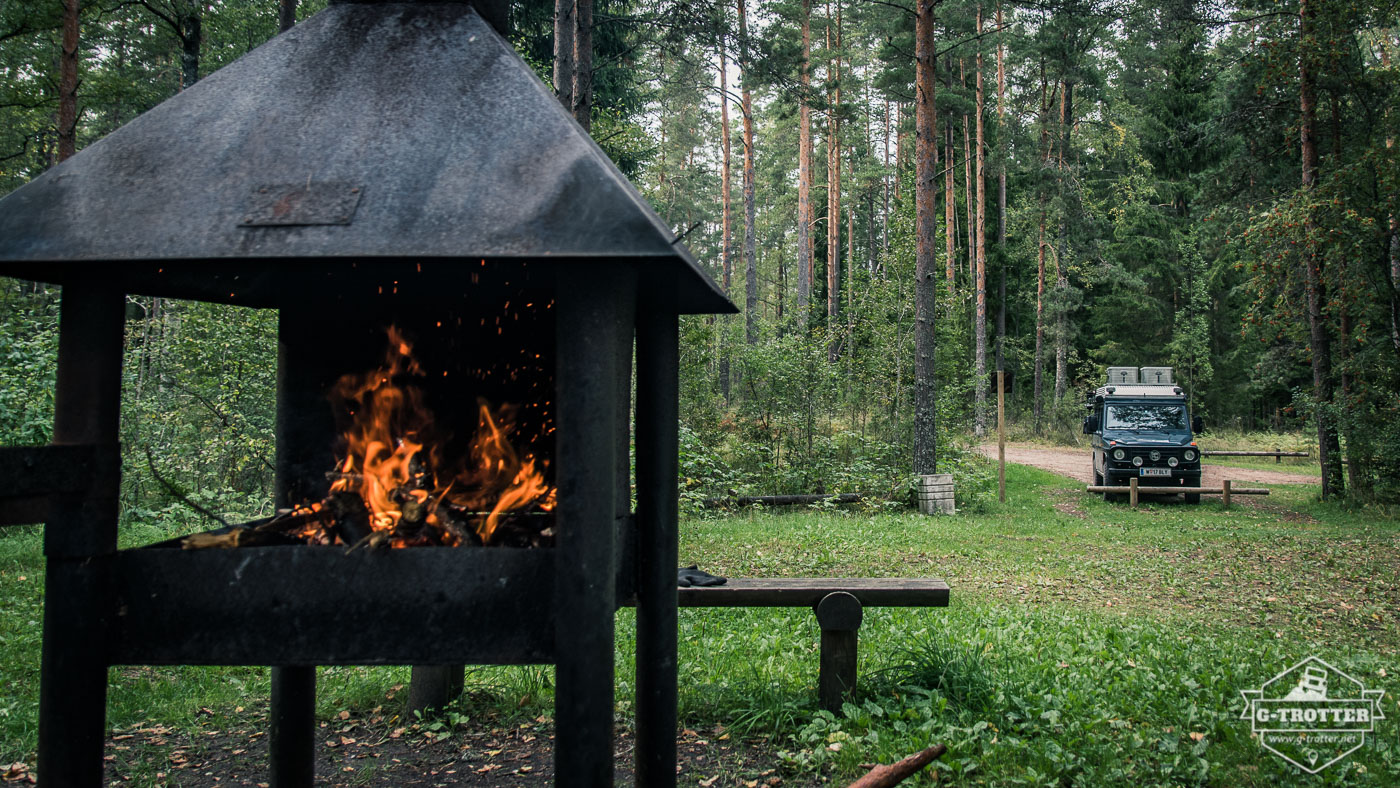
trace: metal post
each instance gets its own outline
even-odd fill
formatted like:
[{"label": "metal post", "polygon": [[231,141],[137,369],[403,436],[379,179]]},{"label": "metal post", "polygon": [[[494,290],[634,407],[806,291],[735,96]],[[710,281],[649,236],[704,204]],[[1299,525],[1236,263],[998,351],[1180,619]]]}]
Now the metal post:
[{"label": "metal post", "polygon": [[629,352],[635,281],[622,266],[591,267],[585,272],[562,265],[556,281],[557,342],[556,409],[557,514],[555,615],[556,619],[555,786],[610,786],[613,777],[614,635],[616,600],[615,545],[616,443],[618,386],[616,374],[624,344]]},{"label": "metal post", "polygon": [[1225,509],[1229,509],[1231,502],[1231,480],[1226,478],[1223,482],[1222,493],[1222,504]]},{"label": "metal post", "polygon": [[429,666],[414,666],[411,670],[411,676],[408,709],[410,714],[417,712],[427,714],[444,708],[462,693],[464,686],[465,665]]},{"label": "metal post", "polygon": [[[120,465],[99,462],[87,494],[54,497],[44,533],[46,568],[38,743],[38,777],[46,786],[98,786],[102,785],[107,671],[104,648],[105,613],[111,594],[102,557],[115,553]],[[125,303],[123,293],[96,285],[70,284],[62,292],[53,444],[87,444],[115,458],[119,429]]]},{"label": "metal post", "polygon": [[1138,478],[1132,477],[1130,480],[1130,507],[1136,509],[1139,501],[1138,484]]},{"label": "metal post", "polygon": [[997,369],[997,409],[998,431],[998,481],[999,501],[1004,503],[1006,499],[1005,470],[1005,452],[1006,436],[1004,414],[1004,370]]},{"label": "metal post", "polygon": [[[324,325],[310,309],[285,308],[279,311],[275,496],[278,506],[288,506],[325,496],[325,485],[319,471],[331,466],[334,428],[333,417],[323,398],[334,369],[342,359],[331,357],[337,351],[345,353],[344,343],[313,341],[311,332],[329,333]],[[314,782],[316,669],[314,665],[272,666],[271,677],[269,733],[269,781],[272,788],[310,788]]]},{"label": "metal post", "polygon": [[314,781],[315,726],[314,715],[316,684],[316,666],[278,666],[272,668],[269,746],[271,788],[310,788]]},{"label": "metal post", "polygon": [[676,785],[677,643],[677,591],[675,571],[678,561],[678,320],[675,314],[646,311],[639,315],[637,337],[636,470],[639,541],[637,560],[636,747],[636,784],[643,788],[668,788]]}]

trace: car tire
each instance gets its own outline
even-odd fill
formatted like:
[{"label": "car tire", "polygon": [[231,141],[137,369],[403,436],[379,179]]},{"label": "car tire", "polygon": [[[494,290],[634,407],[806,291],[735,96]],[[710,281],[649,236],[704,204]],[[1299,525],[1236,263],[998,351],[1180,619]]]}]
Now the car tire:
[{"label": "car tire", "polygon": [[1104,482],[1102,474],[1096,471],[1095,471],[1093,476],[1094,480],[1094,486],[1102,486]]},{"label": "car tire", "polygon": [[1201,497],[1199,493],[1185,493],[1184,498],[1186,504],[1199,504]]}]

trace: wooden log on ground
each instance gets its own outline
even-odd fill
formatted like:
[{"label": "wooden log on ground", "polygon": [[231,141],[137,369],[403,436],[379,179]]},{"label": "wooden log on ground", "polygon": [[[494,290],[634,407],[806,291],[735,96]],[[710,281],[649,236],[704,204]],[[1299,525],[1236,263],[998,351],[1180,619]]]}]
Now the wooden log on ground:
[{"label": "wooden log on ground", "polygon": [[946,747],[939,743],[893,764],[875,766],[867,774],[850,784],[849,788],[889,788],[916,774],[930,763],[939,758],[946,752]]},{"label": "wooden log on ground", "polygon": [[845,494],[816,494],[753,496],[741,496],[707,499],[704,503],[705,508],[725,508],[733,506],[746,506],[758,504],[769,506],[805,505],[827,501],[837,504],[857,503],[865,499],[865,495],[857,493]]}]

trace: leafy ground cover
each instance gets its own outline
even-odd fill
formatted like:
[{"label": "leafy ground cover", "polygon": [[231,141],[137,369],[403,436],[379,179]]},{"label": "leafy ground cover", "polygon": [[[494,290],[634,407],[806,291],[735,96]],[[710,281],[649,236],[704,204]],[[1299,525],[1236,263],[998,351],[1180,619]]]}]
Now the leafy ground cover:
[{"label": "leafy ground cover", "polygon": [[[888,762],[937,741],[950,746],[936,770],[946,782],[973,785],[1394,785],[1400,781],[1400,705],[1395,701],[1400,660],[1400,524],[1375,513],[1320,504],[1309,486],[1275,488],[1274,495],[1225,510],[1216,503],[1149,502],[1139,512],[1081,493],[1078,483],[1030,468],[1009,467],[1007,503],[984,502],[977,513],[939,518],[861,510],[773,512],[755,510],[683,523],[682,560],[731,576],[944,576],[955,590],[947,609],[868,609],[861,635],[861,694],[838,715],[816,710],[817,631],[810,611],[683,609],[681,623],[682,785],[842,785],[870,763]],[[467,694],[441,718],[404,718],[406,668],[322,668],[318,704],[322,735],[318,771],[333,785],[535,785],[549,782],[551,676],[545,668],[473,669]],[[264,777],[267,670],[259,668],[113,668],[109,704],[111,780],[139,785],[257,785]],[[1265,752],[1251,738],[1239,694],[1312,654],[1387,693],[1376,733],[1361,750],[1314,778]],[[0,539],[0,760],[22,779],[34,765],[42,574],[37,530],[7,529]],[[632,685],[631,610],[618,614],[619,763],[628,757]],[[128,529],[127,543],[152,542],[163,530]]]}]

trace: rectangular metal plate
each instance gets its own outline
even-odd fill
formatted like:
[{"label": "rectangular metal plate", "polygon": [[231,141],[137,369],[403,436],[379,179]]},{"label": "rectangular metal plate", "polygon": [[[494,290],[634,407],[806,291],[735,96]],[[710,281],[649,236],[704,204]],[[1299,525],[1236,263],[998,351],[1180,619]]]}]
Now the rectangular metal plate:
[{"label": "rectangular metal plate", "polygon": [[290,546],[189,551],[169,548],[125,549],[106,560],[113,593],[106,661],[112,664],[322,664],[540,664],[554,662],[553,549],[466,548],[420,548],[346,553],[342,548]]},{"label": "rectangular metal plate", "polygon": [[1140,476],[1149,477],[1171,477],[1171,470],[1167,468],[1140,468]]},{"label": "rectangular metal plate", "polygon": [[318,225],[349,225],[353,220],[362,192],[361,186],[346,182],[318,182],[309,181],[298,184],[260,186],[249,198],[248,209],[240,222],[240,226],[295,226]]}]

